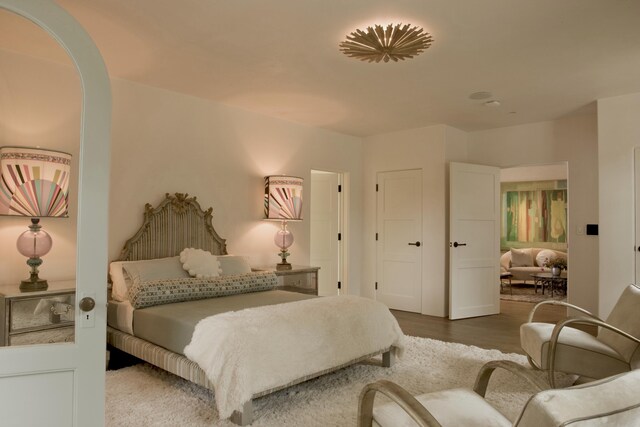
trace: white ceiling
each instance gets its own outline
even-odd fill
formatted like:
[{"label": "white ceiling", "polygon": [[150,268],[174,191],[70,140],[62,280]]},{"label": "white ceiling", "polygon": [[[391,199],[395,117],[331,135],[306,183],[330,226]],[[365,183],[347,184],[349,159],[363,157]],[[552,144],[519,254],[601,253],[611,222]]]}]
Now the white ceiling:
[{"label": "white ceiling", "polygon": [[[266,115],[353,135],[364,136],[443,123],[468,131],[550,120],[575,112],[596,99],[640,91],[640,1],[634,0],[178,0],[57,0],[87,29],[102,53],[111,76],[213,100]],[[434,45],[416,58],[398,63],[367,63],[346,57],[337,48],[347,33],[372,23],[409,23],[421,26],[433,35]],[[0,15],[0,48],[65,62],[64,55],[47,38],[4,11]],[[490,91],[502,106],[490,108],[468,98],[471,92]]]}]

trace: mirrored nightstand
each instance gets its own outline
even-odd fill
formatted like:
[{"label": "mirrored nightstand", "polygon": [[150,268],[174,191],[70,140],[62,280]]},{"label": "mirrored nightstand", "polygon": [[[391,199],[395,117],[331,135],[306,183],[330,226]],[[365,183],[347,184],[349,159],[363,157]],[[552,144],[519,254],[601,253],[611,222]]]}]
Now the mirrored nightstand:
[{"label": "mirrored nightstand", "polygon": [[0,346],[25,345],[65,342],[73,342],[75,331],[74,327],[75,309],[75,280],[69,281],[50,281],[47,290],[28,292],[21,292],[18,284],[0,286],[0,317],[2,324],[0,330]]},{"label": "mirrored nightstand", "polygon": [[278,289],[295,292],[316,295],[318,294],[318,275],[319,267],[292,265],[292,270],[276,270],[275,264],[274,266],[266,266],[253,268],[252,271],[273,271],[278,278],[279,284]]}]

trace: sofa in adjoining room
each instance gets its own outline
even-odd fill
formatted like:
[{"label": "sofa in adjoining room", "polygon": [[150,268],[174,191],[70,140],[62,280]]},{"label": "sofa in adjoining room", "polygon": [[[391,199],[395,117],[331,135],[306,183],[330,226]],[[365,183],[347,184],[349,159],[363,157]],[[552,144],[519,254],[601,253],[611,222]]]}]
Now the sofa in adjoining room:
[{"label": "sofa in adjoining room", "polygon": [[541,271],[550,272],[549,268],[544,265],[549,261],[556,258],[562,258],[566,261],[567,257],[567,253],[550,249],[538,248],[530,248],[516,249],[512,248],[511,250],[504,253],[501,257],[500,261],[501,269],[501,273],[510,273],[513,275],[512,280],[533,281],[531,275]]}]

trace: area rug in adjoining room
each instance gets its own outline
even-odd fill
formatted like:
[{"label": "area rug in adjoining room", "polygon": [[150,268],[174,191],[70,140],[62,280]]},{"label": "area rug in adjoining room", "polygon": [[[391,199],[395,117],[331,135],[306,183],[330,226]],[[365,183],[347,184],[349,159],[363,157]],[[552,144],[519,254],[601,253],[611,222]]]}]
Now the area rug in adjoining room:
[{"label": "area rug in adjoining room", "polygon": [[[380,379],[388,379],[401,385],[414,394],[459,387],[472,387],[479,368],[487,361],[505,359],[516,361],[526,366],[526,360],[524,356],[423,338],[406,337],[407,348],[404,357],[391,368],[383,368],[370,363],[358,364],[256,400],[254,406],[255,426],[355,426],[358,396],[364,385]],[[218,420],[212,392],[145,364],[141,364],[115,371],[108,371],[106,381],[106,426],[234,426],[228,420]],[[534,390],[522,380],[508,373],[496,371],[490,383],[487,398],[506,416],[513,420]]]},{"label": "area rug in adjoining room", "polygon": [[533,285],[521,284],[514,284],[510,286],[508,285],[502,286],[500,294],[500,299],[504,300],[524,302],[535,303],[547,300],[551,300],[566,301],[566,294],[559,292],[554,292],[552,297],[547,290],[543,295],[540,289],[535,293]]}]

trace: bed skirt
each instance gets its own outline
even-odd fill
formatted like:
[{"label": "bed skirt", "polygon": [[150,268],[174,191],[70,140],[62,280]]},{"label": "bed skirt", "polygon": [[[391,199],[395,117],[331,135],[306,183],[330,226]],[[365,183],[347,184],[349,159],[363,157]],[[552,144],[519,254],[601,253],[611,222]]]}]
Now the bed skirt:
[{"label": "bed skirt", "polygon": [[[208,380],[204,371],[194,362],[184,356],[170,351],[146,341],[111,327],[107,327],[107,343],[116,348],[143,360],[166,371],[213,391],[213,384]],[[254,394],[252,398],[258,398],[335,371],[359,362],[364,361],[381,354],[389,352],[392,348],[387,348],[380,351],[363,356],[338,366],[308,375],[283,385]]]}]

